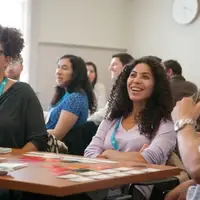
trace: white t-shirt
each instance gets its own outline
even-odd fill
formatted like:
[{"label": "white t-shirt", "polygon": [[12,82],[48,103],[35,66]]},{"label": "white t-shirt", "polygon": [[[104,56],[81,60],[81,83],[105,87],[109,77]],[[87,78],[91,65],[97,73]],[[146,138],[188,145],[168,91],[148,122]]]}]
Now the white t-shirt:
[{"label": "white t-shirt", "polygon": [[105,107],[102,108],[97,111],[88,118],[88,121],[92,121],[98,126],[103,120],[106,114],[108,106],[108,103],[106,103]]},{"label": "white t-shirt", "polygon": [[107,99],[106,98],[106,93],[104,85],[100,83],[96,83],[94,88],[93,90],[97,100],[97,110],[99,110],[99,109],[104,107],[106,103]]}]

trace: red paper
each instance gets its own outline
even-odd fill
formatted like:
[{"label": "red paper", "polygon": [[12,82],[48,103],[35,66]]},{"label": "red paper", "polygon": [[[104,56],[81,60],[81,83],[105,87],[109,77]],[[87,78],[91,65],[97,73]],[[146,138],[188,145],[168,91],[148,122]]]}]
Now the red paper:
[{"label": "red paper", "polygon": [[40,162],[45,160],[45,158],[33,156],[23,156],[19,159],[23,161],[24,161],[28,162],[26,161],[36,162]]}]

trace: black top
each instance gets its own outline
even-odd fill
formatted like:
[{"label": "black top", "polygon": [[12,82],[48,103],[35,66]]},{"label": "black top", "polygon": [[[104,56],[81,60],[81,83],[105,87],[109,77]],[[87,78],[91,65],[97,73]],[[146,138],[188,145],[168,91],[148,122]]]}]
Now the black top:
[{"label": "black top", "polygon": [[41,107],[40,103],[37,97],[32,89],[28,84],[20,82],[16,82],[4,93],[0,97],[0,147],[21,148],[29,142],[31,142],[35,145],[38,150],[46,150],[48,138],[43,115],[43,111]]}]

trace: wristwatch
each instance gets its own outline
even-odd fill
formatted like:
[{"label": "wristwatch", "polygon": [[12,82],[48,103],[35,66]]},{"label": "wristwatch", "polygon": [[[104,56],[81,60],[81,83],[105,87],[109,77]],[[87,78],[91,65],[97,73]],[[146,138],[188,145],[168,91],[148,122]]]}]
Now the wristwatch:
[{"label": "wristwatch", "polygon": [[177,121],[174,125],[174,130],[177,132],[181,130],[187,125],[189,124],[195,127],[196,123],[193,119],[185,118],[187,119],[182,119]]}]

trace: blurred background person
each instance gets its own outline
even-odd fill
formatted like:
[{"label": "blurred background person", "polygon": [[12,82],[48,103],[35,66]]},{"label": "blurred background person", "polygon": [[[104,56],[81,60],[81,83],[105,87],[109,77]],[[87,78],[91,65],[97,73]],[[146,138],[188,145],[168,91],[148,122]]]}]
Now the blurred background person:
[{"label": "blurred background person", "polygon": [[6,69],[5,74],[7,75],[5,76],[11,79],[18,80],[20,79],[20,77],[21,73],[23,69],[23,60],[21,56],[15,61],[11,61]]},{"label": "blurred background person", "polygon": [[183,97],[187,97],[192,96],[196,91],[197,93],[197,86],[193,83],[188,81],[183,77],[182,72],[182,68],[179,62],[175,60],[167,60],[163,62],[165,70],[169,79],[171,87],[173,97],[174,101],[174,106],[175,106],[177,101],[180,101]]},{"label": "blurred background person", "polygon": [[106,103],[106,95],[105,86],[101,83],[98,82],[98,73],[96,65],[93,62],[89,61],[91,62],[86,62],[87,71],[88,77],[93,89],[93,91],[95,95],[97,102],[97,110],[99,110],[99,109],[104,107]]},{"label": "blurred background person", "polygon": [[[126,53],[118,53],[113,55],[111,61],[109,68],[109,70],[111,74],[111,78],[114,83],[115,81],[120,73],[121,73],[126,65],[134,61],[133,57],[130,54]],[[96,112],[88,118],[88,121],[92,122],[96,127],[95,131],[104,118],[105,117],[108,106],[107,103],[105,106]]]}]

